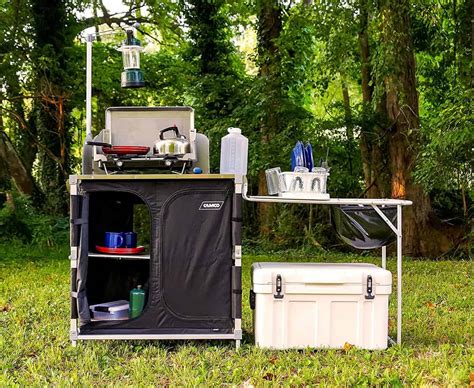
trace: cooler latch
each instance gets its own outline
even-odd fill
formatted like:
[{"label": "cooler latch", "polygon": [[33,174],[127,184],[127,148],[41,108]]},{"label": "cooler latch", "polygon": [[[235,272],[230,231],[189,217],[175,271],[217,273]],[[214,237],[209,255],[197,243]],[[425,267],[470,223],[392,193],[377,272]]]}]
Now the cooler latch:
[{"label": "cooler latch", "polygon": [[252,290],[250,290],[249,299],[250,308],[253,310],[255,309],[256,299],[256,295],[254,291]]},{"label": "cooler latch", "polygon": [[282,278],[280,274],[279,273],[276,277],[276,294],[274,294],[274,298],[277,299],[283,299],[284,295],[282,293]]},{"label": "cooler latch", "polygon": [[368,275],[367,278],[367,295],[365,295],[365,299],[369,299],[371,300],[375,298],[375,295],[372,294],[373,290],[373,280],[371,275]]}]

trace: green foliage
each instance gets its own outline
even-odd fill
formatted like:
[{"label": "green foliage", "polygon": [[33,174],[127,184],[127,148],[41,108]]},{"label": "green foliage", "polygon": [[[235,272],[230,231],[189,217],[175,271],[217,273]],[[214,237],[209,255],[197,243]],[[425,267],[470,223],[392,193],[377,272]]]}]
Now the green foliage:
[{"label": "green foliage", "polygon": [[53,216],[39,212],[33,207],[29,198],[23,195],[13,193],[11,200],[4,203],[0,209],[0,243],[6,244],[18,241],[31,245],[33,250],[43,246],[50,247],[66,243],[69,238],[69,224],[67,218]]},{"label": "green foliage", "polygon": [[[110,106],[131,105],[191,105],[195,110],[196,128],[211,139],[211,170],[216,173],[219,164],[220,140],[230,126],[240,127],[249,139],[249,175],[251,188],[255,193],[258,174],[266,168],[278,166],[288,170],[290,151],[297,140],[312,141],[316,159],[325,158],[328,148],[331,173],[328,185],[332,196],[361,196],[364,192],[359,142],[362,130],[371,145],[384,144],[391,133],[372,129],[387,126],[386,119],[374,113],[379,102],[383,103],[383,82],[386,76],[397,76],[396,60],[407,48],[399,44],[405,38],[399,31],[409,13],[412,24],[423,139],[416,175],[417,181],[423,184],[441,213],[462,211],[462,198],[457,191],[462,187],[467,197],[472,196],[471,132],[472,114],[470,110],[471,18],[468,0],[447,1],[417,0],[399,2],[366,0],[348,1],[326,0],[309,2],[157,0],[125,1],[126,6],[141,6],[123,15],[103,15],[100,2],[27,0],[27,2],[0,2],[0,81],[3,86],[0,129],[7,132],[46,196],[43,206],[50,213],[67,212],[67,197],[64,182],[69,172],[79,172],[84,135],[85,45],[77,37],[81,29],[92,26],[107,30],[122,18],[124,23],[140,19],[139,37],[146,47],[140,58],[148,88],[127,91],[120,87],[121,55],[115,49],[124,36],[104,36],[93,44],[93,131],[96,135],[105,125],[105,109]],[[275,216],[272,239],[277,245],[286,240],[298,245],[310,239],[332,247],[331,234],[325,228],[327,217],[322,214],[312,217],[306,207],[289,209]],[[280,11],[281,31],[263,47],[254,47],[245,52],[239,51],[238,40],[262,31],[260,11],[264,3]],[[362,105],[360,43],[362,12],[369,14],[370,89],[376,88],[371,107]],[[64,97],[64,134],[56,131],[58,122],[51,104],[37,98],[45,93]],[[391,3],[403,8],[400,19],[388,26],[385,13]],[[258,228],[256,207],[248,205],[247,225],[255,232]],[[270,128],[271,142],[262,141],[263,128]],[[80,13],[94,8],[98,16],[89,18]],[[343,101],[342,88],[348,91],[349,101]],[[382,38],[388,33],[395,38],[390,43]],[[245,70],[244,61],[251,62],[252,71]],[[270,76],[264,67],[271,62]]]},{"label": "green foliage", "polygon": [[[472,327],[472,310],[474,265],[472,261],[404,261],[403,332],[403,344],[383,351],[369,351],[352,348],[347,351],[310,349],[279,351],[258,349],[254,345],[252,330],[252,312],[245,296],[243,300],[243,345],[238,352],[231,341],[83,341],[74,349],[69,342],[69,278],[70,266],[67,247],[33,250],[29,247],[2,244],[0,250],[0,386],[98,385],[191,386],[251,385],[256,386],[275,385],[382,386],[397,385],[418,386],[423,385],[456,386],[468,385],[472,364],[472,346],[474,342]],[[269,255],[257,255],[244,252],[243,263],[243,296],[248,295],[250,288],[250,267],[253,262],[268,261],[313,262],[364,262],[379,263],[380,258],[326,253],[282,252]],[[396,299],[391,297],[389,309],[389,332],[393,339],[395,333]],[[395,273],[397,260],[388,259],[388,269]]]},{"label": "green foliage", "polygon": [[[417,52],[417,64],[419,87],[421,94],[422,133],[426,144],[420,153],[414,178],[423,185],[427,191],[434,193],[434,199],[441,213],[448,219],[450,215],[462,213],[460,206],[464,200],[458,195],[462,191],[468,206],[473,197],[474,135],[473,91],[469,74],[472,64],[470,60],[470,46],[466,39],[469,35],[465,25],[470,22],[469,1],[445,2],[418,1],[415,6],[416,12],[413,12],[414,41]],[[457,200],[457,206],[453,206],[453,200]]]},{"label": "green foliage", "polygon": [[445,101],[433,115],[427,119],[423,130],[427,140],[427,144],[420,155],[418,167],[415,176],[427,189],[458,189],[462,187],[474,198],[474,189],[472,185],[474,181],[474,130],[473,89],[464,90],[456,87],[450,95],[446,96]]},{"label": "green foliage", "polygon": [[6,241],[16,239],[25,242],[25,243],[31,241],[32,233],[26,222],[27,218],[31,218],[32,212],[26,199],[21,196],[15,196],[10,200],[13,202],[9,203],[5,202],[0,210],[0,240]]}]

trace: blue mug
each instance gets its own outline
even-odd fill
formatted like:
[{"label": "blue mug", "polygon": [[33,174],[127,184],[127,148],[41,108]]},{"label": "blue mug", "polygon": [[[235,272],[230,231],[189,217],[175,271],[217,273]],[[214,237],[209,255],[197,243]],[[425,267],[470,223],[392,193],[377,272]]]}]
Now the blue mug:
[{"label": "blue mug", "polygon": [[105,246],[109,248],[120,248],[124,246],[125,240],[123,233],[119,232],[105,232]]},{"label": "blue mug", "polygon": [[136,248],[137,246],[137,233],[133,232],[123,232],[122,234],[124,238],[124,244],[123,246],[127,248]]}]

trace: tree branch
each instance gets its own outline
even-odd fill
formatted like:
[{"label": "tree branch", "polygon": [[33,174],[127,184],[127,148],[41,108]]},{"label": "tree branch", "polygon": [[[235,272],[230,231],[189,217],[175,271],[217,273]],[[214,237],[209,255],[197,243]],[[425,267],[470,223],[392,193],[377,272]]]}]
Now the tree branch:
[{"label": "tree branch", "polygon": [[53,153],[47,147],[37,140],[36,136],[32,134],[29,128],[21,117],[15,112],[0,105],[0,109],[4,111],[8,114],[12,116],[15,121],[19,124],[21,129],[28,135],[29,135],[33,142],[42,150],[54,161],[58,164],[64,173],[64,167],[59,157],[58,157]]}]

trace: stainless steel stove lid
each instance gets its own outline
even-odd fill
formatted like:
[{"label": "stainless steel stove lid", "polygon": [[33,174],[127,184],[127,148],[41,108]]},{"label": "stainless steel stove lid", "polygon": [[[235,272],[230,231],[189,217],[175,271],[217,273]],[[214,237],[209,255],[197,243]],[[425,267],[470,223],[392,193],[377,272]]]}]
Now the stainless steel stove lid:
[{"label": "stainless steel stove lid", "polygon": [[153,155],[153,146],[159,136],[159,131],[164,128],[176,125],[181,133],[190,141],[190,152],[179,158],[183,160],[197,160],[195,147],[196,131],[194,127],[194,111],[191,107],[183,106],[181,107],[111,107],[106,110],[106,126],[102,133],[102,138],[104,142],[108,142],[116,146],[127,145],[150,146],[149,156]]}]

